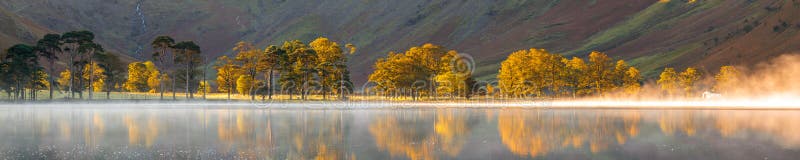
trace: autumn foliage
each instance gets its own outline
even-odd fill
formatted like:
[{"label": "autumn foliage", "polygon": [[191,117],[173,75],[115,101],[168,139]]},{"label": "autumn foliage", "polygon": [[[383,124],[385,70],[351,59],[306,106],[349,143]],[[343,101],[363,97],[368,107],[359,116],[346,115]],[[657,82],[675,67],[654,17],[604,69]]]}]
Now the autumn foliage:
[{"label": "autumn foliage", "polygon": [[533,97],[574,97],[590,95],[601,95],[615,91],[624,91],[629,94],[636,94],[640,85],[641,76],[636,68],[627,65],[625,61],[621,60],[614,62],[605,54],[601,52],[591,52],[588,57],[589,63],[578,57],[566,58],[558,54],[554,54],[542,49],[533,48],[528,50],[522,50],[512,53],[506,60],[501,63],[501,68],[497,77],[501,95],[512,98]]}]

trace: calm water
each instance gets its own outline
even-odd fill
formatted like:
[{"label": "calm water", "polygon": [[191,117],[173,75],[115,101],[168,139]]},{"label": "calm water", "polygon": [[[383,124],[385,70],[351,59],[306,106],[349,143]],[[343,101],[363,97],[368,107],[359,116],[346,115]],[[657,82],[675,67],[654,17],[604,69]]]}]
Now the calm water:
[{"label": "calm water", "polygon": [[349,110],[273,109],[230,108],[223,106],[128,109],[88,108],[0,107],[0,159],[315,159],[590,159],[800,159],[800,111],[783,110],[777,111],[743,110],[604,110],[486,109],[371,109]]}]

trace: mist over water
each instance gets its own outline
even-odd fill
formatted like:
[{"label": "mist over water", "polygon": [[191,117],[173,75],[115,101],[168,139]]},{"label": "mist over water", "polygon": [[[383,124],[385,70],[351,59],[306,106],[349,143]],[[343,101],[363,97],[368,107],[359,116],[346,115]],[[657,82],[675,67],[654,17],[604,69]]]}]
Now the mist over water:
[{"label": "mist over water", "polygon": [[800,110],[597,110],[508,108],[504,109],[426,108],[386,109],[261,109],[223,105],[199,105],[192,107],[115,107],[111,108],[83,107],[31,107],[21,106],[0,108],[0,124],[0,158],[5,159],[247,159],[311,159],[315,158],[364,159],[517,159],[537,158],[560,159],[587,159],[603,157],[614,159],[791,159],[800,155]]},{"label": "mist over water", "polygon": [[[760,63],[752,67],[735,66],[740,75],[733,78],[731,83],[736,85],[723,91],[714,90],[716,72],[705,72],[703,78],[697,81],[694,92],[684,92],[682,87],[673,95],[666,94],[654,80],[646,82],[642,87],[639,94],[631,95],[620,93],[611,93],[606,95],[581,98],[574,100],[561,100],[554,106],[613,106],[646,107],[715,108],[748,108],[752,109],[767,108],[796,108],[800,107],[800,69],[800,54],[785,54],[769,61]],[[707,99],[702,97],[703,92],[710,92],[720,96]],[[712,70],[717,71],[718,67]]]}]

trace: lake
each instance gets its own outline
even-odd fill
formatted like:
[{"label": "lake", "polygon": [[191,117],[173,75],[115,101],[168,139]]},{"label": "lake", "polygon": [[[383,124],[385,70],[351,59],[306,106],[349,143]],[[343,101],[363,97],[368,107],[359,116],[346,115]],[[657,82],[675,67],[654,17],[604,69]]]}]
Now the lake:
[{"label": "lake", "polygon": [[797,159],[800,155],[800,110],[726,110],[586,109],[467,108],[296,109],[290,108],[275,109],[218,105],[147,107],[114,107],[110,107],[16,106],[0,107],[0,159],[585,159]]}]

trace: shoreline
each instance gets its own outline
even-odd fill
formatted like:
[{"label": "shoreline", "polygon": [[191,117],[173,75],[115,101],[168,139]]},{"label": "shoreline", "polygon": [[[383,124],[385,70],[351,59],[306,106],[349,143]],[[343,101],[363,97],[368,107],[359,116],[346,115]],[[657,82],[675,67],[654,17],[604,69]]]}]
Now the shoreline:
[{"label": "shoreline", "polygon": [[752,101],[748,100],[730,101],[721,100],[707,101],[699,101],[695,100],[685,101],[628,101],[606,100],[499,100],[472,100],[450,101],[365,101],[289,101],[279,100],[263,102],[259,101],[245,101],[207,100],[191,101],[179,100],[175,101],[147,100],[104,100],[102,101],[46,101],[10,103],[6,102],[0,102],[0,108],[23,108],[27,107],[34,108],[106,108],[110,109],[121,108],[197,108],[201,106],[205,108],[222,108],[281,109],[412,109],[416,108],[423,109],[454,108],[497,109],[521,108],[526,109],[646,109],[665,110],[669,109],[680,110],[800,110],[800,102],[796,101],[779,102],[769,101]]}]

